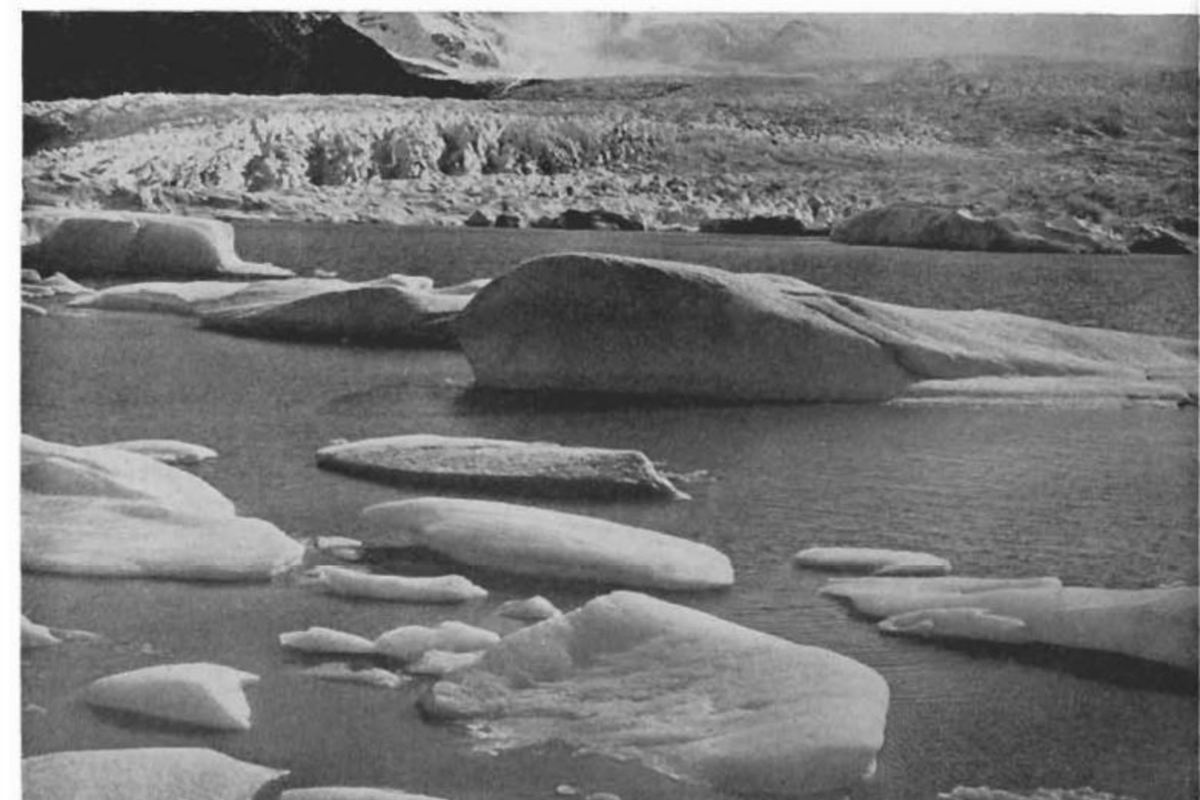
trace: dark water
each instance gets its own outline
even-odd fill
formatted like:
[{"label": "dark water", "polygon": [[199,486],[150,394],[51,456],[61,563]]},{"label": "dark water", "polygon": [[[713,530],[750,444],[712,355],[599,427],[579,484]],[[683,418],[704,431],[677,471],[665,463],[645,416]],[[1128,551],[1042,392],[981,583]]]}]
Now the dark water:
[{"label": "dark water", "polygon": [[[694,501],[668,504],[548,504],[700,539],[729,553],[739,578],[733,590],[673,599],[792,640],[836,649],[881,671],[894,693],[878,778],[860,794],[873,798],[931,798],[959,783],[1022,789],[1084,786],[1156,800],[1196,797],[1197,701],[1192,680],[1140,662],[1057,651],[944,646],[886,637],[815,592],[825,578],[789,567],[791,553],[811,544],[855,544],[925,549],[950,557],[960,575],[1057,575],[1072,583],[1119,587],[1197,580],[1196,415],[1162,408],[1074,409],[1024,407],[756,406],[737,408],[564,407],[470,399],[470,368],[458,353],[366,350],[252,341],[196,330],[189,320],[133,314],[64,312],[25,323],[22,426],[35,435],[76,444],[165,436],[213,446],[222,456],[195,469],[249,514],[269,519],[296,537],[357,534],[361,507],[410,493],[316,470],[312,453],[330,439],[419,432],[521,438],[640,449],[677,471],[709,470],[710,480],[689,486]],[[637,799],[704,796],[635,766],[548,749],[496,757],[473,753],[461,730],[422,722],[412,706],[416,688],[396,692],[320,682],[297,673],[306,663],[277,647],[277,633],[319,624],[372,636],[396,625],[453,618],[482,623],[500,601],[541,592],[563,608],[579,605],[601,589],[475,574],[493,593],[486,601],[459,608],[353,602],[321,595],[301,585],[217,586],[25,576],[23,606],[36,621],[104,633],[108,644],[69,644],[22,657],[24,701],[47,709],[23,714],[25,754],[93,747],[204,744],[241,758],[293,770],[293,784],[387,785],[453,798],[550,798],[560,782]],[[787,271],[828,287],[919,305],[1003,308],[1084,323],[1183,335],[1195,330],[1195,265],[1184,259],[1001,258],[887,250],[850,251],[824,244],[693,236],[255,226],[239,231],[242,255],[296,267],[334,269],[353,279],[397,271],[433,275],[441,283],[500,272],[526,256],[562,249],[635,252],[755,271]],[[263,675],[250,693],[256,724],[247,734],[216,735],[98,715],[79,702],[80,689],[97,676],[168,660],[213,660]]]}]

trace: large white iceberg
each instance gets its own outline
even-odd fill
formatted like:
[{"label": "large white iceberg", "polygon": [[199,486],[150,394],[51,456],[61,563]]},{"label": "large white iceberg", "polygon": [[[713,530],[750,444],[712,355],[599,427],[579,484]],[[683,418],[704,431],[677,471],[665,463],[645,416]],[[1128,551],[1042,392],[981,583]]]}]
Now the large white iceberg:
[{"label": "large white iceberg", "polygon": [[706,545],[683,538],[594,518],[525,506],[477,500],[442,498],[424,498],[384,503],[367,508],[363,515],[382,535],[382,540],[392,545],[421,545],[460,562],[517,574],[603,582],[628,586],[676,590],[712,589],[730,586],[734,579],[732,565],[725,555]]},{"label": "large white iceberg", "polygon": [[274,278],[292,276],[292,271],[271,265],[247,262],[237,256],[234,246],[234,229],[227,223],[211,219],[147,213],[49,208],[38,208],[23,212],[23,223],[28,234],[23,241],[23,258],[41,272],[58,271],[74,276],[107,275],[149,275],[167,277],[217,277],[221,276]]},{"label": "large white iceberg", "polygon": [[926,381],[944,382],[937,396],[944,398],[955,382],[985,378],[997,380],[1040,378],[1037,387],[1058,397],[1071,397],[1074,382],[1086,379],[1090,398],[1100,391],[1112,398],[1184,401],[1195,391],[1197,341],[1079,327],[1002,312],[922,309],[895,305],[830,291],[788,276],[733,273],[709,267],[604,254],[568,253],[533,258],[480,290],[455,325],[479,387],[699,397],[743,401],[883,401],[904,396]]},{"label": "large white iceberg", "polygon": [[98,679],[88,686],[84,693],[84,701],[94,706],[124,711],[181,723],[222,730],[248,730],[251,725],[251,710],[243,688],[259,681],[259,676],[217,664],[205,663],[186,663],[151,666]]},{"label": "large white iceberg", "polygon": [[171,747],[167,748],[139,748],[58,752],[25,758],[22,762],[22,800],[166,800],[254,800],[267,786],[276,785],[288,772],[237,760],[221,753],[201,748]]},{"label": "large white iceberg", "polygon": [[618,592],[595,599],[577,610],[510,634],[485,654],[481,661],[434,684],[419,701],[430,716],[452,719],[488,718],[487,726],[471,726],[489,748],[502,749],[555,741],[618,758],[633,758],[661,772],[743,794],[802,795],[850,788],[873,773],[876,754],[882,745],[889,691],[883,678],[864,665],[824,649],[800,645],[638,593]]},{"label": "large white iceberg", "polygon": [[329,445],[317,451],[317,466],[379,481],[454,490],[481,490],[545,496],[686,498],[641,451],[565,446],[553,443],[415,434],[375,438]]},{"label": "large white iceberg", "polygon": [[21,564],[27,570],[118,577],[160,577],[206,580],[262,580],[301,562],[303,546],[266,521],[237,516],[232,502],[199,478],[146,456],[105,446],[73,447],[22,436]]},{"label": "large white iceberg", "polygon": [[1127,590],[1064,586],[1055,578],[1019,580],[956,578],[864,578],[833,581],[822,589],[822,593],[848,600],[862,614],[881,619],[880,627],[884,632],[935,638],[966,638],[1015,644],[1038,643],[1118,653],[1194,670],[1197,666],[1198,588],[1192,587]]}]

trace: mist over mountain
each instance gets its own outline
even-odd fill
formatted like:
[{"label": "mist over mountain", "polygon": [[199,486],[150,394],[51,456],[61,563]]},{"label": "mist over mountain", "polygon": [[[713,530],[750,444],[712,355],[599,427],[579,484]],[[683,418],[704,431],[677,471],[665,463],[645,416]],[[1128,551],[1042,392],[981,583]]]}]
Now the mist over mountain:
[{"label": "mist over mountain", "polygon": [[679,72],[719,74],[792,74],[821,64],[881,59],[957,57],[1033,57],[1055,62],[1097,62],[1173,66],[1196,64],[1198,18],[1189,16],[940,14],[808,14],[530,13],[343,13],[343,20],[413,67],[431,74],[469,72],[548,78]]}]

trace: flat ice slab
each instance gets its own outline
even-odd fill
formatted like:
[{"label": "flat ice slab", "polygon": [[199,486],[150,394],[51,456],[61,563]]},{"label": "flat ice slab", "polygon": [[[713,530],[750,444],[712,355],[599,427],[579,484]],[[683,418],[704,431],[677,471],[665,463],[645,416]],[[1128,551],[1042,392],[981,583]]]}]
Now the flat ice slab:
[{"label": "flat ice slab", "polygon": [[595,518],[512,504],[449,498],[425,498],[379,504],[362,512],[377,533],[374,541],[394,545],[420,545],[441,553],[461,563],[517,574],[671,590],[696,590],[729,587],[734,581],[733,569],[728,557],[711,547],[687,539]]},{"label": "flat ice slab", "polygon": [[617,592],[594,599],[579,609],[508,635],[474,666],[455,672],[430,688],[419,703],[434,718],[489,720],[486,726],[471,728],[492,749],[507,749],[558,741],[594,753],[639,761],[656,770],[740,794],[802,795],[851,788],[873,772],[876,754],[882,744],[889,691],[882,677],[864,665],[824,649],[805,646],[745,628],[695,610],[631,592]]},{"label": "flat ice slab", "polygon": [[797,566],[823,570],[869,572],[878,575],[940,575],[950,571],[951,567],[949,560],[928,553],[902,550],[852,547],[814,547],[799,551],[793,557],[793,563]]},{"label": "flat ice slab", "polygon": [[264,580],[301,562],[305,547],[266,521],[238,516],[231,501],[196,476],[139,453],[103,446],[74,447],[22,436],[21,564],[26,570],[113,577],[151,577],[205,580]]},{"label": "flat ice slab", "polygon": [[1015,644],[1038,643],[1118,653],[1192,670],[1197,668],[1198,593],[1196,587],[1125,590],[1083,587],[1065,587],[1055,578],[1016,580],[957,578],[865,578],[832,581],[821,593],[848,600],[860,613],[882,619],[878,627],[888,633],[935,638],[964,638]]},{"label": "flat ice slab", "polygon": [[326,446],[317,451],[316,464],[324,468],[387,483],[455,490],[493,491],[506,494],[606,498],[687,498],[639,451],[567,446],[551,443],[418,434],[375,438]]},{"label": "flat ice slab", "polygon": [[241,761],[209,749],[185,747],[133,748],[105,750],[66,751],[24,758],[22,762],[22,800],[65,800],[69,798],[96,798],[100,800],[160,800],[167,798],[194,800],[247,800],[284,777],[288,772]]}]

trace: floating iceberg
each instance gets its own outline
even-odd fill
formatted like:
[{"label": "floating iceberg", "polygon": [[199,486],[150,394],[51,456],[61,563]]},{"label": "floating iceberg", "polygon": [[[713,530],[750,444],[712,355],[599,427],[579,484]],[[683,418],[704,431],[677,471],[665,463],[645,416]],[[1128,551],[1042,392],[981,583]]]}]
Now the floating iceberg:
[{"label": "floating iceberg", "polygon": [[149,457],[166,464],[190,465],[217,457],[217,452],[208,447],[174,440],[160,439],[141,439],[106,443],[104,447],[126,451]]},{"label": "floating iceberg", "polygon": [[567,446],[550,443],[429,435],[400,435],[329,445],[317,451],[316,462],[321,467],[382,482],[457,490],[478,490],[532,495],[613,498],[618,497],[687,498],[639,451]]},{"label": "floating iceberg", "polygon": [[487,597],[487,591],[461,575],[447,575],[432,577],[412,577],[393,575],[376,575],[337,566],[320,566],[315,571],[322,585],[329,591],[335,594],[359,598],[418,603],[457,603]]},{"label": "floating iceberg", "polygon": [[280,800],[442,800],[435,797],[410,793],[394,789],[363,787],[314,787],[286,790],[280,795]]},{"label": "floating iceberg", "polygon": [[29,570],[116,577],[157,577],[204,580],[263,580],[300,562],[305,548],[266,521],[236,516],[232,502],[195,476],[140,454],[103,446],[73,447],[22,436],[22,567]]},{"label": "floating iceberg", "polygon": [[425,498],[379,504],[365,509],[364,515],[391,545],[422,545],[463,563],[518,574],[603,582],[628,586],[676,590],[695,590],[728,587],[734,582],[733,570],[728,557],[707,545],[669,535],[599,519],[524,506],[466,499]]},{"label": "floating iceberg", "polygon": [[34,649],[59,644],[62,640],[58,637],[46,626],[34,623],[22,614],[20,622],[21,650]]},{"label": "floating iceberg", "polygon": [[944,558],[921,552],[885,549],[852,547],[814,547],[797,552],[793,557],[793,563],[798,566],[819,569],[868,572],[878,575],[939,575],[951,571],[950,562]]},{"label": "floating iceberg", "polygon": [[40,272],[60,271],[73,276],[111,275],[150,275],[166,277],[216,277],[220,276],[278,278],[293,275],[292,271],[271,265],[245,262],[235,254],[233,228],[227,223],[212,219],[145,213],[49,208],[39,208],[23,212],[23,223],[28,234],[23,243],[23,257]]},{"label": "floating iceberg", "polygon": [[883,619],[879,628],[885,632],[934,638],[964,638],[1015,644],[1036,643],[1117,653],[1193,670],[1197,667],[1198,596],[1197,587],[1127,590],[1064,586],[1055,578],[1020,580],[956,578],[865,578],[833,581],[822,589],[822,593],[848,600],[860,613]]},{"label": "floating iceberg", "polygon": [[427,650],[416,660],[406,665],[404,670],[410,674],[441,677],[473,665],[481,659],[484,651],[457,652],[438,650]]},{"label": "floating iceberg", "polygon": [[802,795],[849,788],[873,773],[876,754],[882,745],[889,692],[883,678],[864,665],[824,649],[800,645],[634,592],[617,592],[593,600],[577,610],[508,635],[476,664],[433,685],[419,700],[424,711],[435,717],[454,719],[488,718],[488,725],[471,727],[494,750],[555,741],[617,758],[634,758],[659,771],[739,793]]},{"label": "floating iceberg", "polygon": [[138,748],[60,752],[26,758],[22,762],[22,800],[67,800],[73,798],[94,798],[98,800],[159,800],[166,798],[194,800],[249,800],[287,775],[287,771],[269,768],[237,760],[209,749],[178,747],[164,748]]},{"label": "floating iceberg", "polygon": [[318,626],[314,626],[302,631],[287,632],[279,635],[280,646],[309,653],[371,654],[375,652],[374,642],[358,635]]},{"label": "floating iceberg", "polygon": [[109,676],[93,682],[85,689],[84,698],[89,705],[134,713],[166,720],[221,730],[250,730],[251,712],[244,690],[244,686],[259,682],[257,675],[210,663],[189,663],[154,666]]},{"label": "floating iceberg", "polygon": [[91,295],[79,298],[70,302],[69,306],[105,310],[171,314],[183,316],[194,316],[201,305],[228,297],[245,289],[246,284],[230,281],[146,282],[120,285],[106,288]]},{"label": "floating iceberg", "polygon": [[1073,384],[1085,380],[1089,397],[1181,402],[1195,392],[1197,341],[1072,326],[1003,312],[922,309],[895,305],[829,291],[789,276],[733,273],[710,267],[605,254],[567,253],[533,258],[482,289],[454,325],[478,386],[505,389],[546,390],[696,397],[744,401],[883,401],[904,397],[925,382],[942,382],[936,395],[945,400],[958,381],[992,380],[991,397],[1001,397],[997,383],[1037,378],[1039,383],[1022,382],[1023,392],[1036,388],[1057,398],[1073,398]]},{"label": "floating iceberg", "polygon": [[539,621],[560,615],[562,612],[543,596],[538,595],[527,599],[506,601],[497,610],[497,614],[515,619],[529,621]]},{"label": "floating iceberg", "polygon": [[325,680],[346,683],[352,683],[388,689],[396,689],[408,683],[411,679],[382,668],[374,668],[354,669],[348,664],[337,662],[323,664],[304,670],[303,674]]},{"label": "floating iceberg", "polygon": [[499,635],[491,631],[455,621],[446,621],[433,628],[422,626],[402,626],[381,634],[375,641],[376,653],[402,661],[414,661],[428,651],[435,650],[453,653],[467,653],[485,650],[495,645],[500,639]]}]

